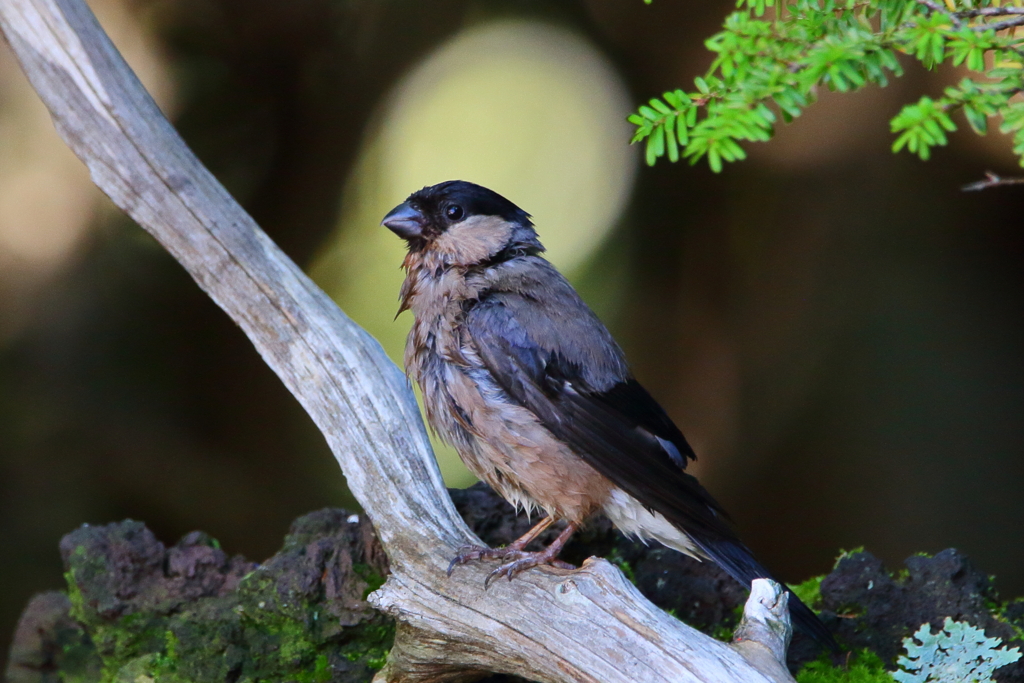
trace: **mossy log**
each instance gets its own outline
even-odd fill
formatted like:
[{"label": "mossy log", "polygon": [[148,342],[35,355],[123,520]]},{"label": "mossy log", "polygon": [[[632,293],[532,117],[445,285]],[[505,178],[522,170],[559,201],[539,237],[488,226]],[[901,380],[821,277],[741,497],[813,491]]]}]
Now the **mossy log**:
[{"label": "mossy log", "polygon": [[7,679],[11,683],[80,683],[157,681],[202,683],[269,680],[308,683],[366,683],[382,665],[394,638],[394,622],[369,606],[365,595],[382,584],[388,572],[386,558],[367,519],[343,510],[326,509],[295,520],[280,552],[261,565],[227,555],[209,535],[194,531],[168,549],[140,522],[129,521],[97,527],[84,526],[64,537],[61,543],[68,593],[49,592],[35,597],[23,613],[12,649]]},{"label": "mossy log", "polygon": [[[139,521],[79,528],[60,542],[69,590],[37,595],[24,611],[11,651],[8,683],[100,682],[213,683],[271,680],[331,683],[368,683],[383,666],[395,632],[395,620],[374,610],[365,599],[390,573],[385,555],[364,515],[326,508],[295,520],[280,552],[260,565],[226,553],[212,538],[198,531],[187,535],[172,547],[164,547]],[[1012,645],[1021,644],[1024,602],[1000,603],[988,576],[951,548],[933,556],[915,555],[894,575],[868,552],[844,553],[831,574],[806,583],[804,595],[847,647],[877,655],[879,679],[887,681],[903,639],[923,623],[940,624],[946,616],[975,624]],[[746,598],[744,589],[713,564],[696,562],[677,553],[626,539],[600,518],[587,527],[565,552],[576,564],[595,554],[611,557],[648,600],[708,634],[731,640]],[[505,544],[523,533],[530,522],[483,485],[450,492],[461,515],[476,534],[492,545]],[[812,641],[797,634],[789,653],[789,668],[794,672],[819,655]],[[996,672],[999,683],[1024,681],[1024,664],[1019,662]]]}]

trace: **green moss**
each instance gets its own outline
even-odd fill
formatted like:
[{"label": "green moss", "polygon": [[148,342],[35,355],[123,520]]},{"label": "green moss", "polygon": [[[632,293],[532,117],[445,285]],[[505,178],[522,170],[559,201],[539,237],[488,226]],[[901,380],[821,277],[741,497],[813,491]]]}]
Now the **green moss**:
[{"label": "green moss", "polygon": [[734,631],[722,623],[718,623],[715,627],[710,635],[717,640],[724,642],[732,642]]},{"label": "green moss", "polygon": [[352,568],[356,574],[366,582],[367,586],[363,593],[362,597],[364,601],[373,592],[383,586],[386,581],[386,577],[380,574],[367,564],[359,563],[355,563]]},{"label": "green moss", "polygon": [[871,651],[865,649],[851,654],[841,666],[834,666],[826,653],[817,660],[809,663],[796,675],[797,683],[893,683],[892,675],[885,669],[882,660]]},{"label": "green moss", "polygon": [[155,655],[153,662],[153,671],[159,676],[173,674],[177,672],[179,639],[172,630],[166,630],[164,636],[165,646],[163,651]]},{"label": "green moss", "polygon": [[313,671],[303,671],[297,674],[295,680],[299,683],[325,683],[331,679],[331,672],[328,657],[324,654],[319,654],[315,661]]},{"label": "green moss", "polygon": [[[205,683],[275,681],[310,683],[367,681],[384,665],[394,641],[394,622],[357,600],[382,586],[386,578],[370,564],[358,564],[350,539],[337,536],[338,526],[347,516],[329,509],[298,519],[281,552],[239,580],[237,588],[223,595],[192,598],[197,589],[207,590],[200,580],[184,586],[161,574],[154,552],[160,547],[141,523],[128,521],[100,529],[80,529],[72,539],[66,574],[72,622],[52,633],[57,676],[65,683]],[[203,543],[219,549],[216,539],[192,536],[184,547]],[[114,563],[134,562],[132,575],[115,573]],[[136,591],[129,599],[121,593],[126,584]]]},{"label": "green moss", "polygon": [[137,669],[139,660],[146,659],[146,672],[149,673],[151,659],[154,663],[159,654],[163,652],[165,640],[165,629],[163,620],[143,614],[130,614],[111,623],[98,622],[89,629],[96,651],[103,663],[102,678],[103,683],[124,680],[121,672],[130,664],[133,671]]},{"label": "green moss", "polygon": [[100,664],[98,679],[94,677],[96,667],[90,666],[77,675],[71,674],[79,680],[98,680],[104,683],[113,683],[121,679],[121,672],[130,663],[134,672],[141,657],[161,650],[164,642],[164,629],[159,620],[141,613],[130,614],[111,621],[103,619],[94,607],[86,602],[81,588],[80,577],[91,577],[106,570],[102,561],[88,558],[85,546],[78,546],[71,554],[68,571],[64,574],[68,587],[68,594],[71,604],[70,614],[83,628],[88,635],[91,655],[85,653],[80,644],[75,657],[98,658]]},{"label": "green moss", "polygon": [[136,658],[127,660],[118,668],[105,667],[101,681],[103,683],[150,683],[155,680],[151,674],[156,654],[147,654]]},{"label": "green moss", "polygon": [[837,569],[840,563],[844,560],[856,554],[864,552],[864,546],[860,546],[849,550],[840,550],[839,556],[837,557],[833,566],[833,570]]},{"label": "green moss", "polygon": [[86,614],[84,599],[79,586],[75,578],[73,569],[64,572],[64,578],[68,587],[67,594],[71,603],[70,616],[77,621],[81,622],[85,620]]},{"label": "green moss", "polygon": [[361,662],[373,670],[379,670],[384,666],[394,641],[395,629],[393,622],[387,621],[360,626],[355,638],[343,647],[341,653],[349,662]]},{"label": "green moss", "polygon": [[[81,624],[88,636],[68,645],[66,659],[71,666],[60,671],[66,683],[174,683],[220,681],[288,680],[303,683],[325,683],[333,677],[332,661],[349,662],[366,667],[367,672],[383,667],[394,638],[394,625],[383,616],[376,616],[357,626],[324,633],[324,605],[279,596],[276,577],[257,570],[244,578],[235,595],[203,599],[171,614],[140,612],[105,620],[84,597],[77,577],[94,569],[82,567],[88,561],[83,555],[76,559],[66,575],[73,618]],[[385,579],[366,565],[356,565],[355,571],[367,585],[367,594],[381,585]]]},{"label": "green moss", "polygon": [[732,642],[734,633],[743,615],[745,604],[740,604],[735,607],[730,614],[724,617],[714,628],[710,635],[714,638],[726,642]]},{"label": "green moss", "polygon": [[1014,631],[1015,637],[1013,640],[1024,640],[1024,620],[1019,617],[1015,619],[1008,616],[1011,611],[1020,615],[1021,611],[1017,606],[1024,604],[1024,598],[1018,598],[1001,604],[997,604],[995,608],[990,608],[992,614],[995,618],[1011,627]]},{"label": "green moss", "polygon": [[[59,651],[55,658],[61,680],[65,683],[95,683],[100,680],[103,664],[91,639],[84,628],[77,626],[73,628],[59,628],[54,635]],[[80,590],[70,579],[68,595],[72,605],[71,612],[82,609],[83,600]]]},{"label": "green moss", "polygon": [[810,608],[816,611],[820,609],[821,601],[821,594],[820,590],[822,581],[825,577],[825,575],[813,577],[795,585],[787,586],[790,591],[806,605]]}]

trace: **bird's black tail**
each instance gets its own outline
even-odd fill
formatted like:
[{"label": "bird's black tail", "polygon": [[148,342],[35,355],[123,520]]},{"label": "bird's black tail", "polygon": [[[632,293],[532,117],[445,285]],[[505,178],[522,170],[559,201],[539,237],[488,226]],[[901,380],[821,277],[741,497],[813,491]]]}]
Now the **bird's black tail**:
[{"label": "bird's black tail", "polygon": [[[732,577],[748,588],[754,579],[761,578],[776,580],[754,557],[751,551],[737,540],[725,539],[706,541],[690,536],[700,548]],[[832,635],[814,613],[794,594],[790,591],[788,605],[794,626],[815,639],[818,643],[834,652],[840,651],[840,647]]]}]

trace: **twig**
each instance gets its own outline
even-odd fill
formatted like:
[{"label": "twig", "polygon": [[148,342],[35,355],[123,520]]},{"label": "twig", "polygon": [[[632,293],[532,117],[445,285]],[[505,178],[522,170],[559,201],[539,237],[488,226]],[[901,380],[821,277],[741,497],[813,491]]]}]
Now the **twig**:
[{"label": "twig", "polygon": [[1000,31],[1022,25],[1024,25],[1024,16],[1019,15],[1014,18],[999,22],[977,25],[972,27],[972,30],[980,32],[989,30]]},{"label": "twig", "polygon": [[1024,15],[1024,7],[1010,6],[1005,7],[991,7],[966,10],[960,11],[956,13],[959,17],[966,18],[971,18],[981,16],[997,16]]},{"label": "twig", "polygon": [[948,9],[931,0],[917,0],[919,4],[921,4],[927,7],[931,10],[942,14],[949,17],[954,27],[958,29],[962,27],[962,21],[955,13],[951,13]]},{"label": "twig", "polygon": [[1024,24],[1024,7],[995,7],[958,11],[952,11],[933,0],[916,0],[919,4],[923,5],[933,12],[937,12],[949,18],[954,28],[959,29],[963,28],[965,19],[977,17],[994,17],[1015,15],[1015,18],[999,22],[978,24],[970,27],[972,31],[981,32],[989,30],[1000,31]]},{"label": "twig", "polygon": [[963,186],[961,191],[979,191],[995,187],[1024,184],[1024,177],[1016,177],[1004,178],[990,171],[986,173],[986,178]]}]

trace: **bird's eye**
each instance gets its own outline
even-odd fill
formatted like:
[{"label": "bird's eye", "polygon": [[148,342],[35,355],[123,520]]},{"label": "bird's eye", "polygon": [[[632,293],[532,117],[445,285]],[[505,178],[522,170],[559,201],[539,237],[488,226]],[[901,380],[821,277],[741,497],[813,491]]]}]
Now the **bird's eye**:
[{"label": "bird's eye", "polygon": [[462,219],[464,215],[464,211],[462,207],[458,205],[450,205],[446,210],[446,217],[451,221],[457,221]]}]

